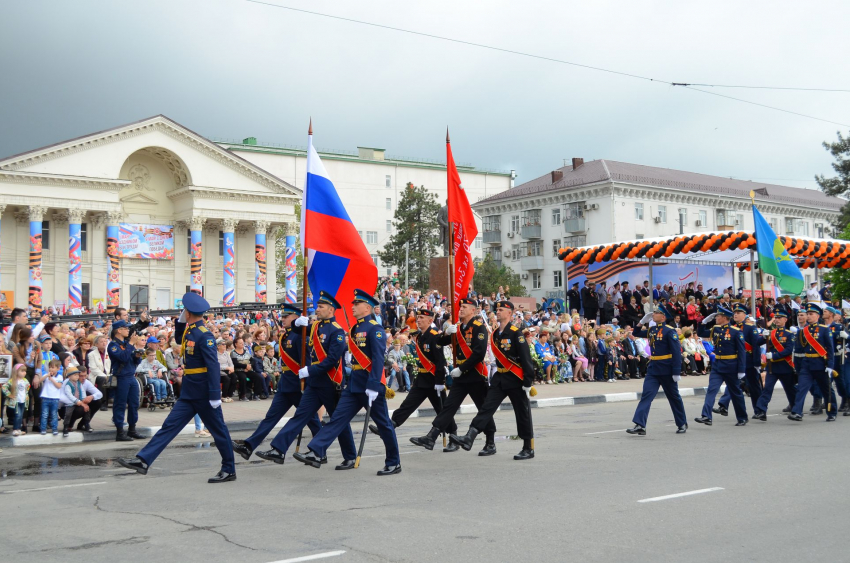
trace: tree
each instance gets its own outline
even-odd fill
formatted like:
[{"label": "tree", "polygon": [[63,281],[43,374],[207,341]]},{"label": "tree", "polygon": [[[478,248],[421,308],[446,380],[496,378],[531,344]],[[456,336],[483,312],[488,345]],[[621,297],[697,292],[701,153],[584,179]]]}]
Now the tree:
[{"label": "tree", "polygon": [[499,286],[510,286],[510,295],[518,297],[527,296],[527,290],[520,282],[520,276],[509,267],[505,265],[498,265],[488,254],[483,261],[479,262],[476,266],[473,282],[473,286],[476,292],[482,295],[487,296],[498,291]]},{"label": "tree", "polygon": [[[393,224],[394,233],[379,254],[381,261],[386,264],[391,264],[398,268],[400,277],[406,263],[408,267],[409,285],[423,291],[429,289],[430,259],[435,256],[438,242],[438,230],[437,215],[440,208],[436,195],[427,191],[424,186],[417,187],[408,182],[395,211]],[[409,247],[406,259],[405,246],[408,242]]]},{"label": "tree", "polygon": [[[850,300],[850,270],[846,270],[842,268],[834,268],[827,273],[824,277],[825,281],[833,282],[832,291],[833,299],[846,299]],[[845,240],[850,239],[850,225],[846,225],[837,238]]]},{"label": "tree", "polygon": [[[850,196],[850,137],[845,138],[838,132],[838,141],[834,143],[823,142],[824,148],[830,152],[836,161],[831,165],[839,176],[831,178],[826,178],[821,175],[816,175],[815,178],[820,188],[825,194],[836,197],[845,196]],[[840,215],[835,224],[836,229],[843,232],[850,223],[850,208],[847,203],[842,207]]]}]

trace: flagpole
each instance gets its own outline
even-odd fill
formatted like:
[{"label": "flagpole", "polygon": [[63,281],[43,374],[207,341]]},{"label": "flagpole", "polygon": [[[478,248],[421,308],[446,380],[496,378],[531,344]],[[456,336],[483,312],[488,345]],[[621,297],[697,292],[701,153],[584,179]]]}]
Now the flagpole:
[{"label": "flagpole", "polygon": [[[755,251],[750,248],[750,256],[751,284],[752,290],[750,302],[751,306],[750,308],[754,319],[757,321],[756,308],[756,288],[755,265]],[[755,205],[754,198],[755,192],[751,190],[749,194],[751,198],[753,209],[755,209]],[[753,212],[754,224],[755,226],[755,212]]]},{"label": "flagpole", "polygon": [[[449,289],[450,307],[450,323],[454,324],[459,321],[459,313],[457,322],[455,318],[455,282],[454,259],[454,222],[449,222],[450,229],[449,260],[449,281],[450,285]],[[455,338],[452,342],[452,349],[453,365],[457,367],[457,347],[456,342],[459,337],[456,331]],[[451,198],[447,197],[447,217],[452,217],[450,206]],[[448,128],[447,127],[446,141],[447,147],[447,151],[450,150],[450,140]],[[448,158],[447,161],[447,194],[448,196],[449,181],[448,177],[450,173]]]},{"label": "flagpole", "polygon": [[[302,291],[302,304],[303,310],[302,314],[306,316],[307,310],[307,292],[308,284],[307,280],[308,266],[308,253],[306,245],[306,237],[304,237],[305,244],[302,250],[303,254]],[[307,326],[303,326],[302,329],[301,356],[301,367],[306,366]],[[308,137],[312,137],[312,119],[310,119],[308,131]],[[306,233],[305,226],[307,225],[301,224],[302,233]],[[302,378],[301,383],[302,393],[304,389],[304,381]],[[306,220],[306,210],[302,210],[302,212]],[[305,193],[307,188],[305,183]],[[309,151],[308,156],[309,159]],[[306,204],[306,196],[305,201]]]}]

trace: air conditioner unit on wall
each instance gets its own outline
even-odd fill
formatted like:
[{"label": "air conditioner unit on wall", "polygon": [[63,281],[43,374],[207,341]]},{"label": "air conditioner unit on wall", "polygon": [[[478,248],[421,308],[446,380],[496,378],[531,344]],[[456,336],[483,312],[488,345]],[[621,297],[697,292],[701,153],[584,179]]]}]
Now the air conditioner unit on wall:
[{"label": "air conditioner unit on wall", "polygon": [[661,223],[661,217],[656,217],[655,216],[654,221],[656,224]]},{"label": "air conditioner unit on wall", "polygon": [[523,273],[522,275],[521,273],[521,279],[528,279],[528,275],[527,273]]},{"label": "air conditioner unit on wall", "polygon": [[510,258],[511,256],[511,252],[509,251],[504,251],[503,253],[503,257],[506,258]]},{"label": "air conditioner unit on wall", "polygon": [[697,220],[695,223],[695,226],[699,227],[702,226],[702,222],[701,220]]},{"label": "air conditioner unit on wall", "polygon": [[511,232],[509,232],[508,234],[507,232],[507,237],[509,238],[513,238],[515,233]]},{"label": "air conditioner unit on wall", "polygon": [[584,210],[588,211],[589,210],[597,210],[599,207],[599,205],[595,203],[591,203],[593,204],[585,204],[584,206]]}]

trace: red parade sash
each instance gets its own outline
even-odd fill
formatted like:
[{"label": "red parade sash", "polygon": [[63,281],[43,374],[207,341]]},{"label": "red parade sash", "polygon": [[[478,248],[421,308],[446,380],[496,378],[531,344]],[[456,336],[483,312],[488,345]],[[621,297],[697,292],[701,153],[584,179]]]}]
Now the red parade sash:
[{"label": "red parade sash", "polygon": [[[776,335],[777,330],[775,328],[770,335],[770,340],[775,350],[780,353],[784,351],[784,347],[779,341]],[[793,369],[794,365],[793,360],[791,356],[783,358]]]},{"label": "red parade sash", "polygon": [[[372,361],[359,347],[356,343],[354,332],[356,325],[355,325],[349,334],[349,341],[348,346],[349,350],[357,364],[359,364],[364,371],[370,372],[372,367]],[[382,370],[381,380],[381,384],[386,385],[386,375]]]},{"label": "red parade sash", "polygon": [[490,339],[492,348],[492,352],[496,360],[500,363],[502,367],[506,369],[522,380],[524,379],[523,370],[518,364],[507,358],[500,348],[498,346],[495,340],[495,331],[491,334]]},{"label": "red parade sash", "polygon": [[[322,345],[320,338],[317,338],[317,333],[319,324],[318,322],[313,325],[311,332],[310,341],[317,358],[320,363],[328,357]],[[343,372],[341,362],[338,362],[336,366],[328,371],[328,375],[335,384],[340,385],[343,379]]]},{"label": "red parade sash", "polygon": [[[825,349],[811,333],[808,327],[805,327],[803,331],[807,342],[815,351],[820,357],[825,359],[827,355],[827,351]],[[816,324],[814,328],[817,328]]]},{"label": "red parade sash", "polygon": [[[473,353],[471,348],[463,336],[464,335],[455,333],[455,339],[463,354],[465,359],[470,358]],[[488,371],[483,362],[479,362],[473,367],[481,376],[486,378],[488,375]]]},{"label": "red parade sash", "polygon": [[[752,353],[753,351],[751,344],[745,341],[744,343],[745,351],[748,353]],[[745,323],[741,323],[738,327],[741,332],[743,332]]]},{"label": "red parade sash", "polygon": [[435,374],[436,368],[435,364],[428,359],[419,347],[418,342],[416,342],[415,345],[416,350],[419,361],[424,371],[431,374]]}]

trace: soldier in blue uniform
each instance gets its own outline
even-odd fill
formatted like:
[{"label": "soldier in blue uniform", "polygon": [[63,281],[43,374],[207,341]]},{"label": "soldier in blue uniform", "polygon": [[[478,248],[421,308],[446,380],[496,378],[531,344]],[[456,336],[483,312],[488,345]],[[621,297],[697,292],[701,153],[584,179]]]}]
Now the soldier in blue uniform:
[{"label": "soldier in blue uniform", "polygon": [[184,309],[175,326],[175,340],[181,342],[181,350],[184,360],[184,372],[180,397],[167,417],[161,428],[152,438],[150,442],[131,459],[117,459],[120,465],[144,474],[164,449],[197,414],[213,437],[222,459],[221,470],[213,477],[208,479],[208,483],[221,483],[236,480],[234,456],[230,436],[224,421],[221,406],[220,369],[214,335],[204,325],[203,313],[209,309],[209,303],[199,295],[189,292],[183,296]]},{"label": "soldier in blue uniform", "polygon": [[[292,406],[298,407],[302,397],[301,385],[298,373],[301,367],[301,356],[302,330],[293,328],[292,323],[303,314],[300,308],[285,303],[282,307],[283,318],[281,319],[282,327],[278,348],[281,360],[281,373],[275,395],[265,417],[253,434],[245,440],[238,440],[233,442],[233,449],[246,460],[250,458],[253,452],[261,443]],[[307,424],[313,435],[317,434],[321,427],[317,413],[313,411],[313,416],[308,420]]]},{"label": "soldier in blue uniform", "polygon": [[[762,382],[759,368],[761,361],[760,346],[765,343],[764,333],[769,332],[765,329],[759,329],[755,326],[746,322],[750,310],[742,303],[734,303],[733,308],[733,326],[743,333],[746,356],[746,381],[753,409],[757,410],[757,406],[762,390]],[[728,408],[731,396],[728,387],[718,403],[718,407],[712,411],[724,416],[728,416]]]},{"label": "soldier in blue uniform", "polygon": [[729,321],[733,315],[732,311],[723,306],[718,306],[715,325],[710,332],[710,339],[714,347],[715,358],[712,363],[709,383],[701,416],[694,420],[711,427],[712,423],[712,408],[717,393],[722,383],[725,383],[730,393],[737,420],[736,426],[744,426],[748,421],[745,402],[738,380],[745,378],[746,365],[744,335],[737,327],[731,325]]},{"label": "soldier in blue uniform", "polygon": [[803,408],[806,396],[812,384],[817,384],[824,398],[828,400],[827,411],[827,421],[834,421],[837,410],[836,397],[830,381],[833,376],[837,374],[833,368],[834,360],[833,342],[827,327],[819,323],[823,311],[816,303],[808,303],[806,307],[807,317],[807,324],[797,332],[797,339],[800,343],[804,355],[801,359],[798,371],[798,382],[794,406],[788,418],[794,421],[801,421]]},{"label": "soldier in blue uniform", "polygon": [[365,291],[356,289],[352,310],[357,321],[349,333],[349,349],[352,354],[352,371],[349,384],[343,391],[336,409],[331,419],[309,443],[307,454],[295,453],[293,458],[318,469],[328,447],[337,436],[346,431],[350,432],[350,422],[361,409],[371,405],[370,416],[377,426],[386,450],[385,467],[376,473],[380,476],[400,473],[401,469],[398,445],[394,428],[389,417],[386,399],[386,382],[383,370],[384,358],[386,350],[386,334],[372,314],[373,308],[378,306],[378,301]]},{"label": "soldier in blue uniform", "polygon": [[833,347],[835,356],[834,363],[834,368],[838,375],[834,377],[837,394],[842,398],[841,403],[838,408],[838,412],[844,411],[847,406],[847,396],[845,387],[844,370],[844,363],[842,359],[844,352],[844,344],[848,335],[844,329],[843,325],[839,322],[841,313],[838,309],[826,305],[823,309],[823,324],[827,326],[833,342]]},{"label": "soldier in blue uniform", "polygon": [[793,405],[795,398],[796,373],[794,366],[794,344],[795,340],[793,331],[784,328],[788,318],[786,312],[780,309],[775,312],[774,322],[775,328],[768,336],[766,358],[768,367],[763,391],[755,408],[753,418],[767,422],[767,408],[770,401],[777,381],[781,382],[789,404]]},{"label": "soldier in blue uniform", "polygon": [[[130,328],[126,320],[118,320],[112,324],[112,340],[107,349],[112,365],[112,376],[116,378],[116,388],[113,392],[113,422],[117,428],[116,441],[131,441],[145,438],[136,431],[140,394],[139,383],[135,376],[136,367],[142,360],[141,352],[145,345],[145,336],[135,333],[129,338]],[[124,430],[125,409],[127,413],[128,431]]]},{"label": "soldier in blue uniform", "polygon": [[[341,363],[345,350],[345,330],[334,320],[336,309],[341,307],[333,296],[324,291],[320,291],[316,307],[317,322],[310,325],[307,317],[301,316],[293,323],[298,327],[307,326],[310,364],[299,369],[297,373],[298,377],[305,381],[305,388],[295,413],[272,441],[269,451],[257,452],[258,457],[280,464],[284,463],[285,454],[291,444],[303,430],[304,426],[318,420],[317,413],[320,407],[324,406],[330,417],[334,415],[337,404],[337,390],[342,384],[342,375]],[[352,469],[355,463],[356,451],[352,432],[349,426],[339,432],[339,442],[343,456],[343,462],[335,468],[341,470]],[[324,451],[319,463],[328,463]],[[314,440],[319,433],[311,428]]]},{"label": "soldier in blue uniform", "polygon": [[651,349],[651,355],[643,385],[642,395],[633,418],[634,428],[627,429],[627,433],[642,436],[646,434],[646,423],[651,405],[658,392],[659,386],[663,389],[674,415],[674,419],[677,426],[677,434],[685,433],[688,427],[684,405],[678,389],[678,382],[681,378],[682,357],[681,346],[676,329],[664,323],[673,321],[674,317],[669,309],[659,303],[653,312],[654,327],[635,331],[635,336],[648,338]]}]

